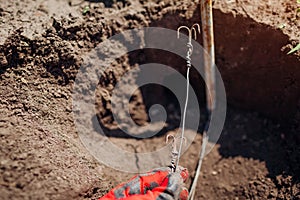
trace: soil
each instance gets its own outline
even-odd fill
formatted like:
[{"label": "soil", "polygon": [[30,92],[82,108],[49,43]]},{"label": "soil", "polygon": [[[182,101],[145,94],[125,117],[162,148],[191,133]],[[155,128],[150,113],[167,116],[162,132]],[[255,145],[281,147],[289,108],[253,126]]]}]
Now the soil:
[{"label": "soil", "polygon": [[[178,26],[199,23],[200,15],[197,2],[166,0],[162,1],[150,0],[94,1],[70,2],[59,0],[24,0],[20,1],[0,1],[0,137],[0,199],[96,199],[103,195],[116,185],[125,181],[133,175],[115,170],[98,162],[81,143],[74,122],[72,103],[72,95],[75,78],[86,54],[107,38],[124,30],[148,26],[164,27],[176,30]],[[216,62],[224,80],[228,102],[226,122],[220,139],[217,144],[205,159],[195,199],[300,199],[300,135],[300,53],[286,54],[292,47],[299,43],[300,33],[300,23],[297,11],[300,5],[293,1],[280,0],[276,1],[241,0],[215,1],[214,8]],[[97,88],[96,116],[112,142],[131,152],[143,152],[152,151],[164,145],[165,135],[177,130],[180,119],[180,113],[172,95],[161,88],[143,88],[135,92],[130,103],[131,116],[139,126],[149,123],[148,108],[159,99],[161,104],[168,107],[168,127],[158,136],[142,140],[138,140],[120,133],[112,116],[110,98],[115,85],[123,74],[143,63],[156,61],[173,67],[182,73],[185,72],[184,61],[171,58],[160,61],[166,52],[149,51],[134,52],[120,58],[106,71]],[[199,133],[182,158],[181,165],[188,168],[193,178],[202,136]],[[200,106],[204,107],[203,82],[197,73],[191,73],[191,83],[198,93]]]}]

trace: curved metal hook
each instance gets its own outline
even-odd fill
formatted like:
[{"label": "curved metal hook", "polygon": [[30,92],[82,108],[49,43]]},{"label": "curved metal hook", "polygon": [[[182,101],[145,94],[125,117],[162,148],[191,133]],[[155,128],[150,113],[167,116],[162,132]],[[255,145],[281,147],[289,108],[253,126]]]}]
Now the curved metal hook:
[{"label": "curved metal hook", "polygon": [[[198,29],[199,35],[201,33],[200,26],[197,22],[196,24],[194,24],[192,25],[192,29],[194,33],[194,38],[196,41],[197,37],[197,31]],[[195,29],[197,28],[197,30]],[[196,25],[196,28],[195,27]]]},{"label": "curved metal hook", "polygon": [[[175,149],[177,150],[176,145],[176,143],[179,138],[177,138],[173,135],[172,134],[168,134],[166,138],[166,143],[168,143],[170,136],[173,140],[173,144],[172,144]],[[185,137],[181,138],[183,139],[185,145],[186,143],[187,142]]]},{"label": "curved metal hook", "polygon": [[169,139],[169,137],[172,137],[173,141],[177,140],[176,139],[174,135],[170,134],[168,134],[166,138],[166,143],[168,143]]},{"label": "curved metal hook", "polygon": [[180,26],[177,30],[177,38],[181,38],[179,37],[180,33],[180,31],[183,27],[184,28],[188,31],[188,35],[189,43],[191,43],[192,39],[192,33],[191,29],[186,26]]},{"label": "curved metal hook", "polygon": [[193,31],[194,33],[194,38],[196,41],[197,37],[197,29],[200,34],[200,25],[196,23],[197,24],[193,24],[191,28],[189,28],[186,26],[180,26],[177,30],[177,38],[179,38],[180,32],[181,29],[184,28],[188,31],[188,35],[189,43],[191,43],[193,36]]}]

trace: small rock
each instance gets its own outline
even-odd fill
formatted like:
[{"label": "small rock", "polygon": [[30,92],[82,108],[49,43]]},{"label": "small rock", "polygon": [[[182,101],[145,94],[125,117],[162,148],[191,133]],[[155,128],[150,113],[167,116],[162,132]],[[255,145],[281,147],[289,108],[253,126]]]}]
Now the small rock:
[{"label": "small rock", "polygon": [[53,95],[55,98],[60,98],[61,96],[61,94],[57,92],[54,92]]},{"label": "small rock", "polygon": [[84,42],[83,41],[79,41],[78,43],[78,47],[83,48],[84,46]]},{"label": "small rock", "polygon": [[91,17],[87,19],[89,20],[87,21],[91,21],[91,22],[95,20],[95,17]]},{"label": "small rock", "polygon": [[24,160],[30,155],[27,153],[22,153],[16,156],[18,159]]},{"label": "small rock", "polygon": [[105,4],[103,2],[99,2],[101,3],[98,3],[100,9],[104,9],[105,8]]},{"label": "small rock", "polygon": [[20,41],[20,45],[23,47],[29,47],[30,45],[26,42],[24,41]]},{"label": "small rock", "polygon": [[212,174],[214,176],[215,176],[219,173],[216,171],[212,171],[211,175]]},{"label": "small rock", "polygon": [[8,172],[10,171],[5,171],[2,175],[2,179],[6,182],[12,182],[14,179],[12,173]]},{"label": "small rock", "polygon": [[16,184],[15,182],[15,187],[21,189],[23,189],[25,185],[25,184],[20,181],[19,180]]},{"label": "small rock", "polygon": [[9,160],[1,160],[0,165],[0,169],[6,169],[9,162]]},{"label": "small rock", "polygon": [[224,163],[223,166],[224,168],[228,168],[230,166],[226,163]]},{"label": "small rock", "polygon": [[13,112],[14,115],[19,114],[23,113],[22,112],[22,109],[15,109]]},{"label": "small rock", "polygon": [[6,67],[8,64],[8,62],[5,55],[2,53],[0,55],[0,66],[2,66]]},{"label": "small rock", "polygon": [[272,197],[276,197],[277,195],[277,193],[275,189],[272,189],[269,194],[271,198]]},{"label": "small rock", "polygon": [[38,10],[45,13],[46,14],[50,13],[49,12],[47,8],[43,5],[42,4],[38,7],[37,11]]},{"label": "small rock", "polygon": [[19,59],[24,59],[25,58],[25,54],[22,52],[21,51],[18,55]]},{"label": "small rock", "polygon": [[22,83],[27,84],[28,83],[25,78],[21,77],[23,78],[20,79]]},{"label": "small rock", "polygon": [[66,108],[66,112],[72,112],[72,107],[71,106],[67,106]]}]

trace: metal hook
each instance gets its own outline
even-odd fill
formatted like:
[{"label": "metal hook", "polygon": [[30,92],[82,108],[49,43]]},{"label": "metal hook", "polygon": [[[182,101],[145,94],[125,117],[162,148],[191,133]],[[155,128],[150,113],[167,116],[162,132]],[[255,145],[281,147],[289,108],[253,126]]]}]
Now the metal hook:
[{"label": "metal hook", "polygon": [[169,139],[169,137],[172,137],[173,140],[175,140],[175,136],[171,134],[168,134],[166,138],[166,143],[168,143]]},{"label": "metal hook", "polygon": [[188,31],[188,40],[190,44],[192,40],[192,33],[191,29],[186,26],[180,26],[177,30],[177,37],[179,40],[180,36],[179,38],[180,32],[180,31],[183,27],[184,28]]},{"label": "metal hook", "polygon": [[[199,35],[201,33],[200,26],[198,23],[196,23],[192,25],[192,29],[194,32],[194,37],[195,41],[197,38],[197,31],[198,29]],[[195,25],[197,28],[197,30],[196,31]]]},{"label": "metal hook", "polygon": [[[198,29],[199,34],[200,32],[200,25],[196,23],[197,24],[193,24],[191,28],[189,28],[186,26],[180,26],[177,30],[177,38],[181,38],[179,37],[180,35],[180,31],[183,27],[184,28],[188,31],[188,35],[189,43],[191,43],[193,35],[193,31],[194,33],[194,38],[196,41],[197,37],[197,32]],[[196,29],[195,26],[197,26],[197,29],[197,30]]]},{"label": "metal hook", "polygon": [[[170,142],[169,141],[169,137],[172,137],[173,141],[173,144],[175,144],[178,138],[177,138],[173,135],[172,134],[168,134],[166,138],[166,143]],[[186,139],[187,138],[183,137],[184,142],[186,143]],[[180,139],[180,138],[179,137],[179,139]]]},{"label": "metal hook", "polygon": [[[170,137],[172,137],[173,141],[172,146],[172,152],[171,167],[173,172],[175,172],[178,164],[178,162],[177,162],[179,157],[177,156],[181,156],[178,154],[180,153],[178,149],[177,148],[177,140],[180,139],[181,139],[181,137],[177,138],[173,135],[172,134],[168,134],[166,138],[166,143],[168,143]],[[184,140],[184,143],[186,143],[186,138],[183,137],[182,140]]]}]

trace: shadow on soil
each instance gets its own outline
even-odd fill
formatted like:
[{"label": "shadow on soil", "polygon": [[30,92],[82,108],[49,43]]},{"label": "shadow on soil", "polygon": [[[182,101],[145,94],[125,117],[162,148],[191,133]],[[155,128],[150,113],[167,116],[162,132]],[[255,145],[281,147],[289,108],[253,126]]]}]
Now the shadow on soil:
[{"label": "shadow on soil", "polygon": [[[299,120],[295,122],[295,116],[298,109],[299,111],[300,93],[300,74],[299,67],[300,61],[296,56],[288,55],[281,49],[289,43],[289,38],[279,30],[266,25],[258,23],[249,18],[245,18],[242,16],[235,16],[215,10],[214,12],[216,55],[218,70],[220,70],[225,86],[229,104],[236,108],[244,110],[245,117],[241,115],[237,116],[229,109],[224,130],[219,141],[221,145],[220,152],[224,158],[230,157],[241,156],[265,161],[269,172],[269,176],[273,178],[281,174],[293,176],[293,183],[299,183],[300,171],[299,163],[300,161],[300,150],[299,146],[300,138],[296,130],[299,126]],[[192,18],[188,20],[182,18],[176,14],[167,14],[159,21],[154,22],[149,26],[155,26],[167,28],[175,30],[181,25],[191,26],[192,24],[197,22],[200,17],[197,11]],[[204,92],[203,80],[193,74],[191,84],[195,86],[196,91]],[[176,59],[169,58],[170,62],[165,64],[171,66],[178,64]],[[248,115],[246,111],[262,113],[254,117]],[[184,71],[185,64],[181,63],[182,67],[177,70]],[[152,98],[144,93],[144,99]],[[155,60],[159,60],[162,54],[159,54]],[[203,100],[203,95],[197,94]],[[164,98],[164,94],[162,96],[158,98]]]}]

